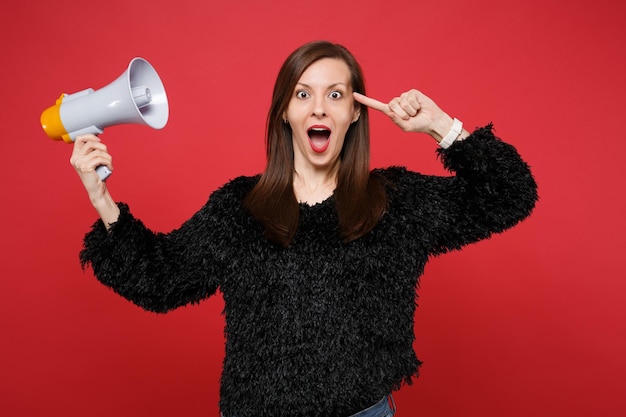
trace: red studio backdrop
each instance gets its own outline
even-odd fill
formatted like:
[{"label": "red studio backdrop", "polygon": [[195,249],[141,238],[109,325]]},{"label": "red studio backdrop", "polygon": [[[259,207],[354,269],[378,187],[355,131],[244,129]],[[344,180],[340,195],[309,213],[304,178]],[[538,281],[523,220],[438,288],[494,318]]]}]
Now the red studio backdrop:
[{"label": "red studio backdrop", "polygon": [[[35,0],[30,2],[4,2],[0,8],[3,62],[0,72],[3,87],[1,161],[3,228],[0,255],[0,416],[218,416],[218,388],[224,345],[221,295],[162,316],[142,311],[97,282],[77,261],[83,237],[97,217],[69,163],[71,145],[50,140],[39,127],[39,114],[62,94],[103,87],[118,77],[134,56],[144,57],[156,68],[166,87],[170,106],[170,122],[160,131],[137,125],[111,126],[101,135],[114,157],[115,173],[108,181],[114,199],[130,203],[134,213],[155,231],[170,231],[192,215],[217,187],[236,176],[254,174],[264,169],[264,126],[274,79],[283,60],[297,45],[319,38],[344,44],[361,60],[370,96],[386,101],[411,88],[418,88],[470,128],[494,122],[497,134],[514,145],[531,165],[539,185],[540,200],[532,217],[504,234],[431,261],[422,277],[415,320],[416,350],[424,364],[420,378],[395,394],[400,416],[626,416],[626,314],[624,270],[625,231],[624,126],[626,5],[619,1],[439,1],[399,0],[391,2],[337,1],[214,1],[112,0],[101,2]],[[403,133],[381,114],[372,114],[372,166],[404,165],[426,173],[445,174],[435,156],[436,143],[427,137]]]}]

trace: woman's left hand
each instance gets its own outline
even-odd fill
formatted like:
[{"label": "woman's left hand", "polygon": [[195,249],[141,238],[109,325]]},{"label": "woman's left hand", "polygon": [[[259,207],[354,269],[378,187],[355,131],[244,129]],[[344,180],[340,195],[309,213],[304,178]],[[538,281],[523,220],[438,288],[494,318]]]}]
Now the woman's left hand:
[{"label": "woman's left hand", "polygon": [[393,98],[388,104],[355,92],[353,93],[353,97],[357,102],[379,111],[385,114],[397,125],[403,130],[409,132],[414,132],[427,133],[439,142],[450,130],[454,120],[436,105],[434,101],[419,91],[414,89],[402,94],[398,97]]}]

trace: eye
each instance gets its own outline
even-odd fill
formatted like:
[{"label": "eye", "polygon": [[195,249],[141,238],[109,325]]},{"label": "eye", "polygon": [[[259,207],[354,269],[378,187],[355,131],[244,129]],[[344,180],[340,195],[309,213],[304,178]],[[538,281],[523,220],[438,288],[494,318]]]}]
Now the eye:
[{"label": "eye", "polygon": [[302,99],[310,97],[309,93],[303,90],[299,90],[297,91],[296,92],[296,97]]},{"label": "eye", "polygon": [[330,91],[329,98],[336,100],[342,98],[343,95],[342,92],[338,91],[332,91],[331,93]]}]

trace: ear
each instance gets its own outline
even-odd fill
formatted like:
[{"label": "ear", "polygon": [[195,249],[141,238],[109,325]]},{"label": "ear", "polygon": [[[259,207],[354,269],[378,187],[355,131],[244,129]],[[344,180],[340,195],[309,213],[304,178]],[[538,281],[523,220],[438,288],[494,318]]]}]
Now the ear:
[{"label": "ear", "polygon": [[357,122],[360,116],[361,108],[361,107],[360,103],[355,103],[355,109],[353,115],[352,122],[350,123],[354,123]]}]

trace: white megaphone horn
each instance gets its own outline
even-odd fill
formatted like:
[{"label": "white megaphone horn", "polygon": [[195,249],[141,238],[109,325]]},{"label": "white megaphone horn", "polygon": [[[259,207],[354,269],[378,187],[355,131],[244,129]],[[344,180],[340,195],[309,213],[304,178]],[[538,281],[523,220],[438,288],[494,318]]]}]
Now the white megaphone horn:
[{"label": "white megaphone horn", "polygon": [[[142,124],[159,130],[166,125],[169,114],[168,104],[164,86],[155,70],[145,59],[137,57],[131,60],[127,69],[123,74],[110,84],[96,91],[91,88],[72,94],[62,94],[54,105],[43,111],[40,120],[42,127],[47,135],[54,140],[62,140],[67,143],[72,143],[79,134],[102,134],[105,127],[122,124]],[[111,173],[105,166],[101,166],[96,169],[101,179],[105,180]]]}]

